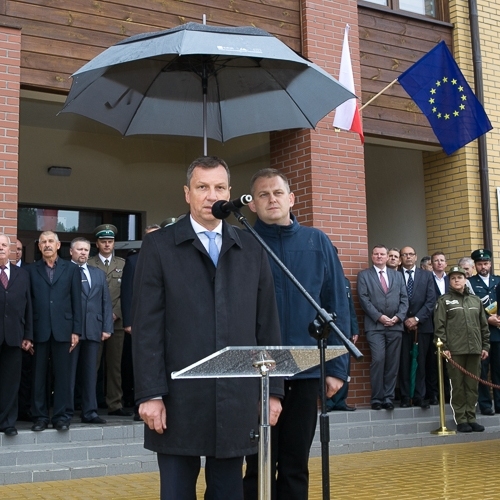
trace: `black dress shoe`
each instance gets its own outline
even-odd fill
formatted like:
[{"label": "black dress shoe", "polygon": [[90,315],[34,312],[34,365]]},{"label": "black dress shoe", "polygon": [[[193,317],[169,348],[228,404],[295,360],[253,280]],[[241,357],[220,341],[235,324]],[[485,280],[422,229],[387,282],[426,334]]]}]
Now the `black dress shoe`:
[{"label": "black dress shoe", "polygon": [[470,424],[466,423],[461,423],[457,425],[457,431],[460,432],[469,433],[467,432],[472,432],[472,428]]},{"label": "black dress shoe", "polygon": [[409,398],[403,398],[400,403],[400,407],[402,408],[406,408],[411,407],[411,402]]},{"label": "black dress shoe", "polygon": [[481,410],[481,414],[484,415],[491,416],[495,415],[495,411],[490,407],[491,408],[486,408]]},{"label": "black dress shoe", "polygon": [[382,408],[382,407],[381,403],[373,403],[371,406],[372,409],[375,410],[381,410]]},{"label": "black dress shoe", "polygon": [[485,429],[485,427],[481,425],[476,422],[469,422],[469,426],[470,426],[473,432],[483,432]]},{"label": "black dress shoe", "polygon": [[382,404],[382,408],[388,410],[393,410],[394,408],[394,406],[392,402],[386,402]]},{"label": "black dress shoe", "polygon": [[429,409],[430,407],[429,401],[425,399],[415,398],[413,401],[413,405],[415,406],[419,406],[423,409]]},{"label": "black dress shoe", "polygon": [[122,408],[119,408],[119,409],[112,411],[108,411],[108,415],[115,416],[129,417],[133,415],[133,413],[128,411],[126,411]]},{"label": "black dress shoe", "polygon": [[434,397],[429,400],[429,404],[432,406],[435,406],[439,404],[439,401],[437,397]]},{"label": "black dress shoe", "polygon": [[14,427],[8,427],[4,429],[0,429],[0,432],[2,432],[7,436],[14,436],[18,435],[18,432],[16,428]]},{"label": "black dress shoe", "polygon": [[91,419],[90,419],[88,419],[82,418],[81,421],[82,423],[93,424],[105,424],[108,422],[98,416],[95,417]]},{"label": "black dress shoe", "polygon": [[46,430],[48,426],[47,422],[46,422],[42,420],[39,420],[35,422],[31,428],[32,431],[37,432],[43,431]]},{"label": "black dress shoe", "polygon": [[67,422],[62,420],[60,420],[54,423],[53,426],[54,428],[59,431],[68,431],[70,426],[71,425]]}]

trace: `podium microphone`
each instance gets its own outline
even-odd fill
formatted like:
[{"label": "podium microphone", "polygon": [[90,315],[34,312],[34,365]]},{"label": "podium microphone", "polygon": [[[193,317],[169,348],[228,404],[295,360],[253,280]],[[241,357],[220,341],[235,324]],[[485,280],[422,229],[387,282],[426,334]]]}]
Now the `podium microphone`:
[{"label": "podium microphone", "polygon": [[214,203],[212,207],[212,214],[215,218],[220,219],[224,219],[228,217],[232,212],[237,211],[244,206],[249,204],[252,200],[252,195],[243,195],[239,198],[231,201],[220,200]]}]

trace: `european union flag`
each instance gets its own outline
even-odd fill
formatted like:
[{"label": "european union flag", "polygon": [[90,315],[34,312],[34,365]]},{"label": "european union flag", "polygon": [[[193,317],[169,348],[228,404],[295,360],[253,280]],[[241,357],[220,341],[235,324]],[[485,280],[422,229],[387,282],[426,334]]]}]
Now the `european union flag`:
[{"label": "european union flag", "polygon": [[401,75],[398,80],[428,119],[437,138],[445,151],[449,155],[493,128],[481,104],[475,96],[445,43],[441,42]]}]

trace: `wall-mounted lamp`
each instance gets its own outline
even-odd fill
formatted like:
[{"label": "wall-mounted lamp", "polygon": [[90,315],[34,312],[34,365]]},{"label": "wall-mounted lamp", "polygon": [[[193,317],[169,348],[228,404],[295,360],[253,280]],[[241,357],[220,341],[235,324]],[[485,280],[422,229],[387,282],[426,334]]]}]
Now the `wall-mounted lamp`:
[{"label": "wall-mounted lamp", "polygon": [[48,167],[48,174],[54,176],[70,176],[73,168],[69,167],[55,166],[50,166],[52,167]]}]

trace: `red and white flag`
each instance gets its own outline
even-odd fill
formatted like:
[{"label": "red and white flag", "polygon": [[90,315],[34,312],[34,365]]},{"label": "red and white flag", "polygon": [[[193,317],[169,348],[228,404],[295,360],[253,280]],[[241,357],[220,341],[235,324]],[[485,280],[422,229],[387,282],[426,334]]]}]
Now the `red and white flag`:
[{"label": "red and white flag", "polygon": [[[356,97],[346,101],[336,108],[333,126],[337,128],[358,133],[363,144],[364,142],[364,135]],[[354,94],[355,93],[354,82],[348,39],[348,33],[351,27],[346,24],[342,53],[339,77],[339,82]]]}]

